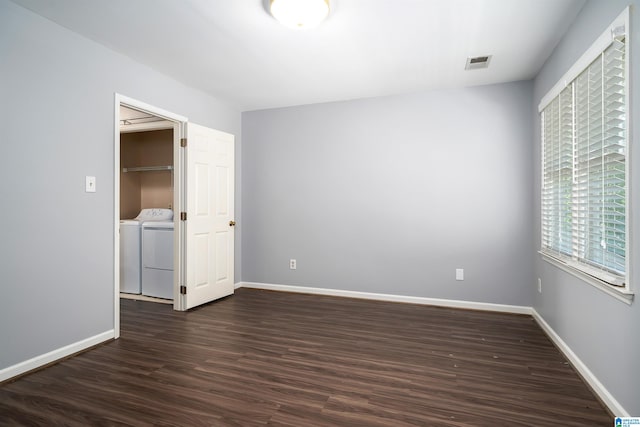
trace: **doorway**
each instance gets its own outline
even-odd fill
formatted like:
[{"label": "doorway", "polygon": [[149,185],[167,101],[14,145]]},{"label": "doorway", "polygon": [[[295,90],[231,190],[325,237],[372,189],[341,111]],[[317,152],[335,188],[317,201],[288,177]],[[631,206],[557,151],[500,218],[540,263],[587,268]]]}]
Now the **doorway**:
[{"label": "doorway", "polygon": [[175,224],[173,219],[174,193],[174,135],[178,130],[172,122],[146,112],[120,105],[120,293],[121,298],[144,300],[162,303],[173,304],[174,296],[174,232]]},{"label": "doorway", "polygon": [[[234,206],[235,180],[234,135],[191,123],[184,117],[116,93],[115,99],[114,142],[114,320],[115,339],[120,336],[120,219],[133,214],[138,209],[157,204],[173,211],[173,279],[173,309],[183,311],[234,293],[234,232],[236,223]],[[130,134],[141,133],[143,141],[154,131],[154,136],[162,139],[164,157],[148,156],[144,160],[152,162],[131,167],[122,164],[120,134],[122,127]],[[130,198],[123,202],[120,185],[125,179],[135,182],[150,181],[152,185],[143,197],[124,196]],[[148,144],[154,144],[155,138],[147,143],[137,141],[140,145],[133,150],[133,159]],[[143,178],[127,174],[156,173],[155,177],[148,175]]]},{"label": "doorway", "polygon": [[[115,97],[114,126],[114,321],[115,339],[120,336],[120,275],[122,267],[120,253],[120,219],[133,218],[133,212],[142,206],[141,181],[160,182],[160,188],[170,187],[170,194],[167,201],[167,191],[147,191],[144,204],[157,202],[164,204],[175,212],[180,206],[180,191],[182,170],[181,165],[180,141],[182,129],[187,122],[187,118],[116,93]],[[133,153],[123,153],[121,149],[121,132],[127,135],[127,139],[134,140],[133,134],[144,135],[148,132],[162,133],[163,143],[162,156],[166,163],[167,156],[171,158],[171,164],[157,164],[124,165],[121,161],[123,154],[128,154],[135,158],[143,146],[150,144],[149,138],[139,137],[138,147],[131,146]],[[173,258],[174,263],[173,278],[173,309],[180,310],[180,302],[175,288],[180,276],[180,233],[176,217],[174,221]],[[140,173],[155,173],[161,171],[145,170],[147,168],[160,168],[163,166],[167,169],[162,176],[139,177]],[[138,198],[133,194],[136,190],[123,194],[121,190],[124,179],[140,192]],[[157,160],[146,158],[145,162]],[[170,149],[170,157],[166,154]],[[150,190],[155,186],[149,185]]]}]

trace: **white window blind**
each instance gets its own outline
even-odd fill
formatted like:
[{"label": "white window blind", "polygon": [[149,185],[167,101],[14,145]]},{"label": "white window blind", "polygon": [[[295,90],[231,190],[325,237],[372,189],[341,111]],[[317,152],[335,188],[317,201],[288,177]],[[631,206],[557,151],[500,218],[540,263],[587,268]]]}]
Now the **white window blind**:
[{"label": "white window blind", "polygon": [[542,109],[541,117],[542,153],[542,187],[541,202],[542,234],[541,244],[543,252],[612,285],[624,286],[626,282],[627,234],[627,171],[626,45],[626,37],[624,33],[614,35],[610,44],[574,79]]}]

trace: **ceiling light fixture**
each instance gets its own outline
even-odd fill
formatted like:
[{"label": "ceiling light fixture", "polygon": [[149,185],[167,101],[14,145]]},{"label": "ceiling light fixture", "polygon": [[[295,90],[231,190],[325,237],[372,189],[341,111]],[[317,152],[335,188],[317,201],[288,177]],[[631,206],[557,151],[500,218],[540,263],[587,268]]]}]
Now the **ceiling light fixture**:
[{"label": "ceiling light fixture", "polygon": [[270,0],[270,10],[272,15],[285,26],[296,29],[306,29],[313,28],[320,24],[328,15],[330,9],[329,0]]}]

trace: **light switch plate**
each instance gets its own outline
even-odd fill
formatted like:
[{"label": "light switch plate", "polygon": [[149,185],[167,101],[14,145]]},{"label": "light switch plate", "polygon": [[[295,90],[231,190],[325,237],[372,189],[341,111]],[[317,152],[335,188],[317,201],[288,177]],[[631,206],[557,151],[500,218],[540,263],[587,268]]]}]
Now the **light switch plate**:
[{"label": "light switch plate", "polygon": [[96,177],[94,176],[86,176],[85,179],[85,192],[96,192]]},{"label": "light switch plate", "polygon": [[456,270],[456,280],[459,281],[463,281],[464,279],[464,269],[459,268],[457,269]]}]

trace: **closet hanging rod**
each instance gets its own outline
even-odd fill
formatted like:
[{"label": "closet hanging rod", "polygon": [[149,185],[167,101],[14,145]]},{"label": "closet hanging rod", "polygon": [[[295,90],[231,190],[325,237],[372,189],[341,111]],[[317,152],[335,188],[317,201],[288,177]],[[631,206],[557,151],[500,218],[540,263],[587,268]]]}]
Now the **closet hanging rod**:
[{"label": "closet hanging rod", "polygon": [[158,171],[173,170],[173,166],[169,165],[167,166],[148,166],[136,167],[122,168],[122,171],[126,173],[127,172],[139,172],[154,171]]}]

